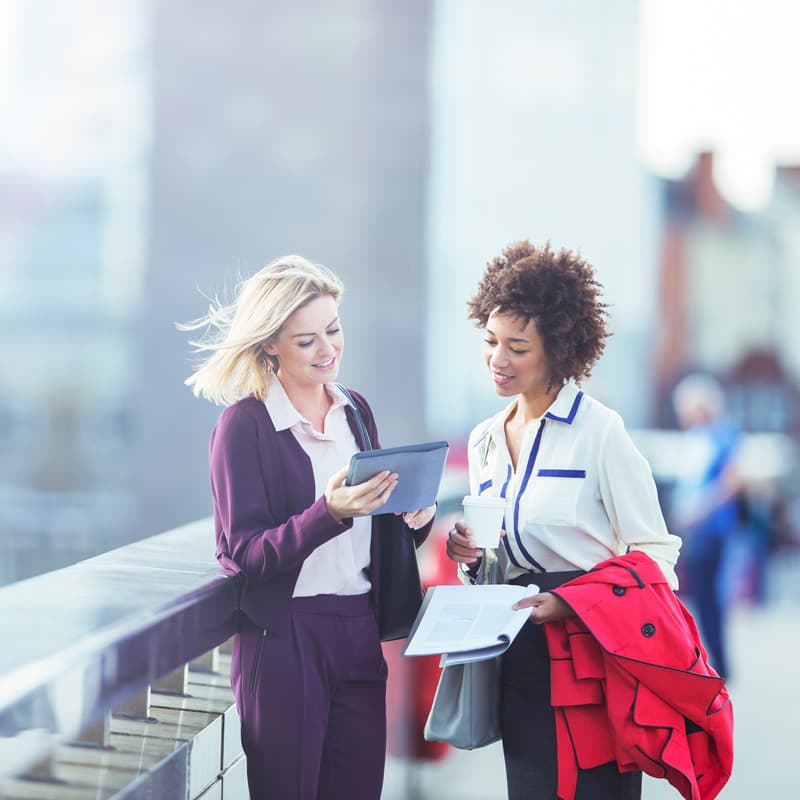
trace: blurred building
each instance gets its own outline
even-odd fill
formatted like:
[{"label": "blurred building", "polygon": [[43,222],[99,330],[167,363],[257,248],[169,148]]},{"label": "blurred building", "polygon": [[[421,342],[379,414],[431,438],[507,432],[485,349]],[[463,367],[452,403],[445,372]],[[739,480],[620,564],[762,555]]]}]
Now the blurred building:
[{"label": "blurred building", "polygon": [[0,364],[0,582],[46,570],[120,544],[134,535],[135,503],[131,490],[131,333],[144,267],[144,177],[148,140],[145,3],[131,0],[109,7],[97,2],[85,4],[90,16],[78,15],[54,0],[4,3],[0,23],[4,33],[0,101],[4,123],[0,143]]},{"label": "blurred building", "polygon": [[396,6],[351,0],[329,7],[310,0],[291,4],[243,2],[236,9],[211,3],[125,1],[110,7],[94,0],[80,0],[80,13],[53,0],[15,1],[0,9],[4,45],[0,91],[6,123],[0,151],[0,356],[5,367],[0,378],[0,545],[6,570],[0,581],[41,571],[210,513],[206,443],[219,410],[193,398],[182,382],[191,370],[188,341],[173,325],[204,314],[207,295],[230,293],[238,278],[283,253],[299,252],[340,272],[348,289],[343,304],[347,352],[342,379],[366,392],[376,410],[385,444],[423,437],[423,398],[410,387],[423,381],[425,308],[424,197],[428,144],[428,45],[431,10],[428,0]]},{"label": "blurred building", "polygon": [[690,370],[703,370],[716,375],[726,387],[730,408],[746,431],[800,434],[800,350],[793,329],[800,297],[800,239],[796,232],[796,221],[800,215],[800,181],[795,170],[780,170],[772,203],[762,212],[746,212],[733,209],[715,187],[712,153],[702,153],[684,179],[664,182],[665,215],[660,277],[662,299],[654,374],[656,425],[669,428],[675,424],[670,398],[675,383]]},{"label": "blurred building", "polygon": [[464,438],[476,422],[503,407],[484,371],[481,336],[466,319],[466,300],[475,290],[486,262],[510,242],[522,239],[577,250],[595,267],[611,312],[612,338],[586,389],[621,412],[629,424],[641,425],[649,415],[649,364],[653,343],[653,320],[658,306],[656,257],[660,212],[658,183],[639,162],[635,142],[637,32],[639,4],[634,0],[597,4],[576,0],[554,3],[543,0],[516,0],[499,4],[438,2],[436,6],[431,69],[432,111],[428,239],[429,285],[426,409],[429,426],[440,435]]},{"label": "blurred building", "polygon": [[150,243],[141,320],[136,339],[139,357],[134,391],[137,495],[142,499],[142,536],[211,513],[207,455],[208,437],[220,409],[194,398],[182,382],[191,370],[187,335],[175,331],[172,323],[202,316],[208,307],[201,293],[222,295],[234,288],[237,273],[248,275],[276,256],[297,252],[333,268],[346,283],[342,309],[346,348],[340,380],[365,392],[375,410],[384,444],[420,439],[424,430],[422,394],[425,318],[425,187],[428,153],[428,48],[430,0],[393,4],[356,0],[327,4],[315,2],[245,2],[234,12],[229,5],[183,0],[155,3],[152,24],[155,37],[153,69],[154,133],[151,164]]}]

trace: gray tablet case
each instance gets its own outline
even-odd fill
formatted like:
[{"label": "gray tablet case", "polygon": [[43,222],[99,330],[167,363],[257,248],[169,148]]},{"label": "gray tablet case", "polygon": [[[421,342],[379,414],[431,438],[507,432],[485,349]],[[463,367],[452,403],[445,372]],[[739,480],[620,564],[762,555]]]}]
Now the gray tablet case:
[{"label": "gray tablet case", "polygon": [[398,447],[358,452],[352,456],[346,482],[348,486],[362,483],[385,469],[399,474],[398,484],[386,503],[374,511],[373,514],[413,511],[432,505],[436,499],[443,474],[449,447],[447,441],[435,441]]}]

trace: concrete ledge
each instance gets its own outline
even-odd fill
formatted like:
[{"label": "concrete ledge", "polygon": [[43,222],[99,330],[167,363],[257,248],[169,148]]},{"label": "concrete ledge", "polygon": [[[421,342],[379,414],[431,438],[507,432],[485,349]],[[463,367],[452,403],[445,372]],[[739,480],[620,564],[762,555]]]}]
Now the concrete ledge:
[{"label": "concrete ledge", "polygon": [[110,710],[130,700],[156,680],[225,641],[235,632],[239,593],[239,580],[222,574],[215,560],[213,526],[207,519],[106,553],[76,565],[0,588],[0,638],[16,646],[0,648],[0,776],[19,774],[60,744],[75,737]]}]

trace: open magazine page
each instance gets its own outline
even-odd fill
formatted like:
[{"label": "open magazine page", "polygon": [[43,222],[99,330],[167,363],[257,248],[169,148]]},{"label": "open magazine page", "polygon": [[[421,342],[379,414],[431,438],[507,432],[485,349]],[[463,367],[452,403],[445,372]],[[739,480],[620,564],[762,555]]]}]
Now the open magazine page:
[{"label": "open magazine page", "polygon": [[410,655],[447,654],[442,663],[456,663],[492,657],[506,650],[529,616],[530,609],[512,609],[513,604],[518,600],[536,593],[539,589],[534,585],[526,587],[510,585],[456,586],[433,586],[427,592],[404,653]]}]

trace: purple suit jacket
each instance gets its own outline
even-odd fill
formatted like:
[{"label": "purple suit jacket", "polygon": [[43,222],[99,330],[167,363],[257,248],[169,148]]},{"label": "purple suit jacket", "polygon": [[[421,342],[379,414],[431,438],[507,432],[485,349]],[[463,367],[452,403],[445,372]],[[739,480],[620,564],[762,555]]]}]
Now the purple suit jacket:
[{"label": "purple suit jacket", "polygon": [[[257,625],[277,635],[287,634],[289,604],[303,561],[315,548],[353,526],[351,518],[337,522],[328,512],[324,496],[315,500],[314,476],[310,459],[290,429],[276,431],[264,403],[253,397],[247,397],[226,408],[212,431],[210,443],[210,469],[216,539],[216,556],[223,567],[245,577],[239,608]],[[374,417],[363,397],[350,390],[360,407],[373,447],[380,447]],[[379,564],[380,516],[373,516],[371,551],[371,565]],[[351,406],[346,406],[349,425],[360,448],[365,450]],[[371,568],[372,600],[375,609],[380,576],[378,569]],[[430,524],[413,533],[418,547],[428,536]]]}]

